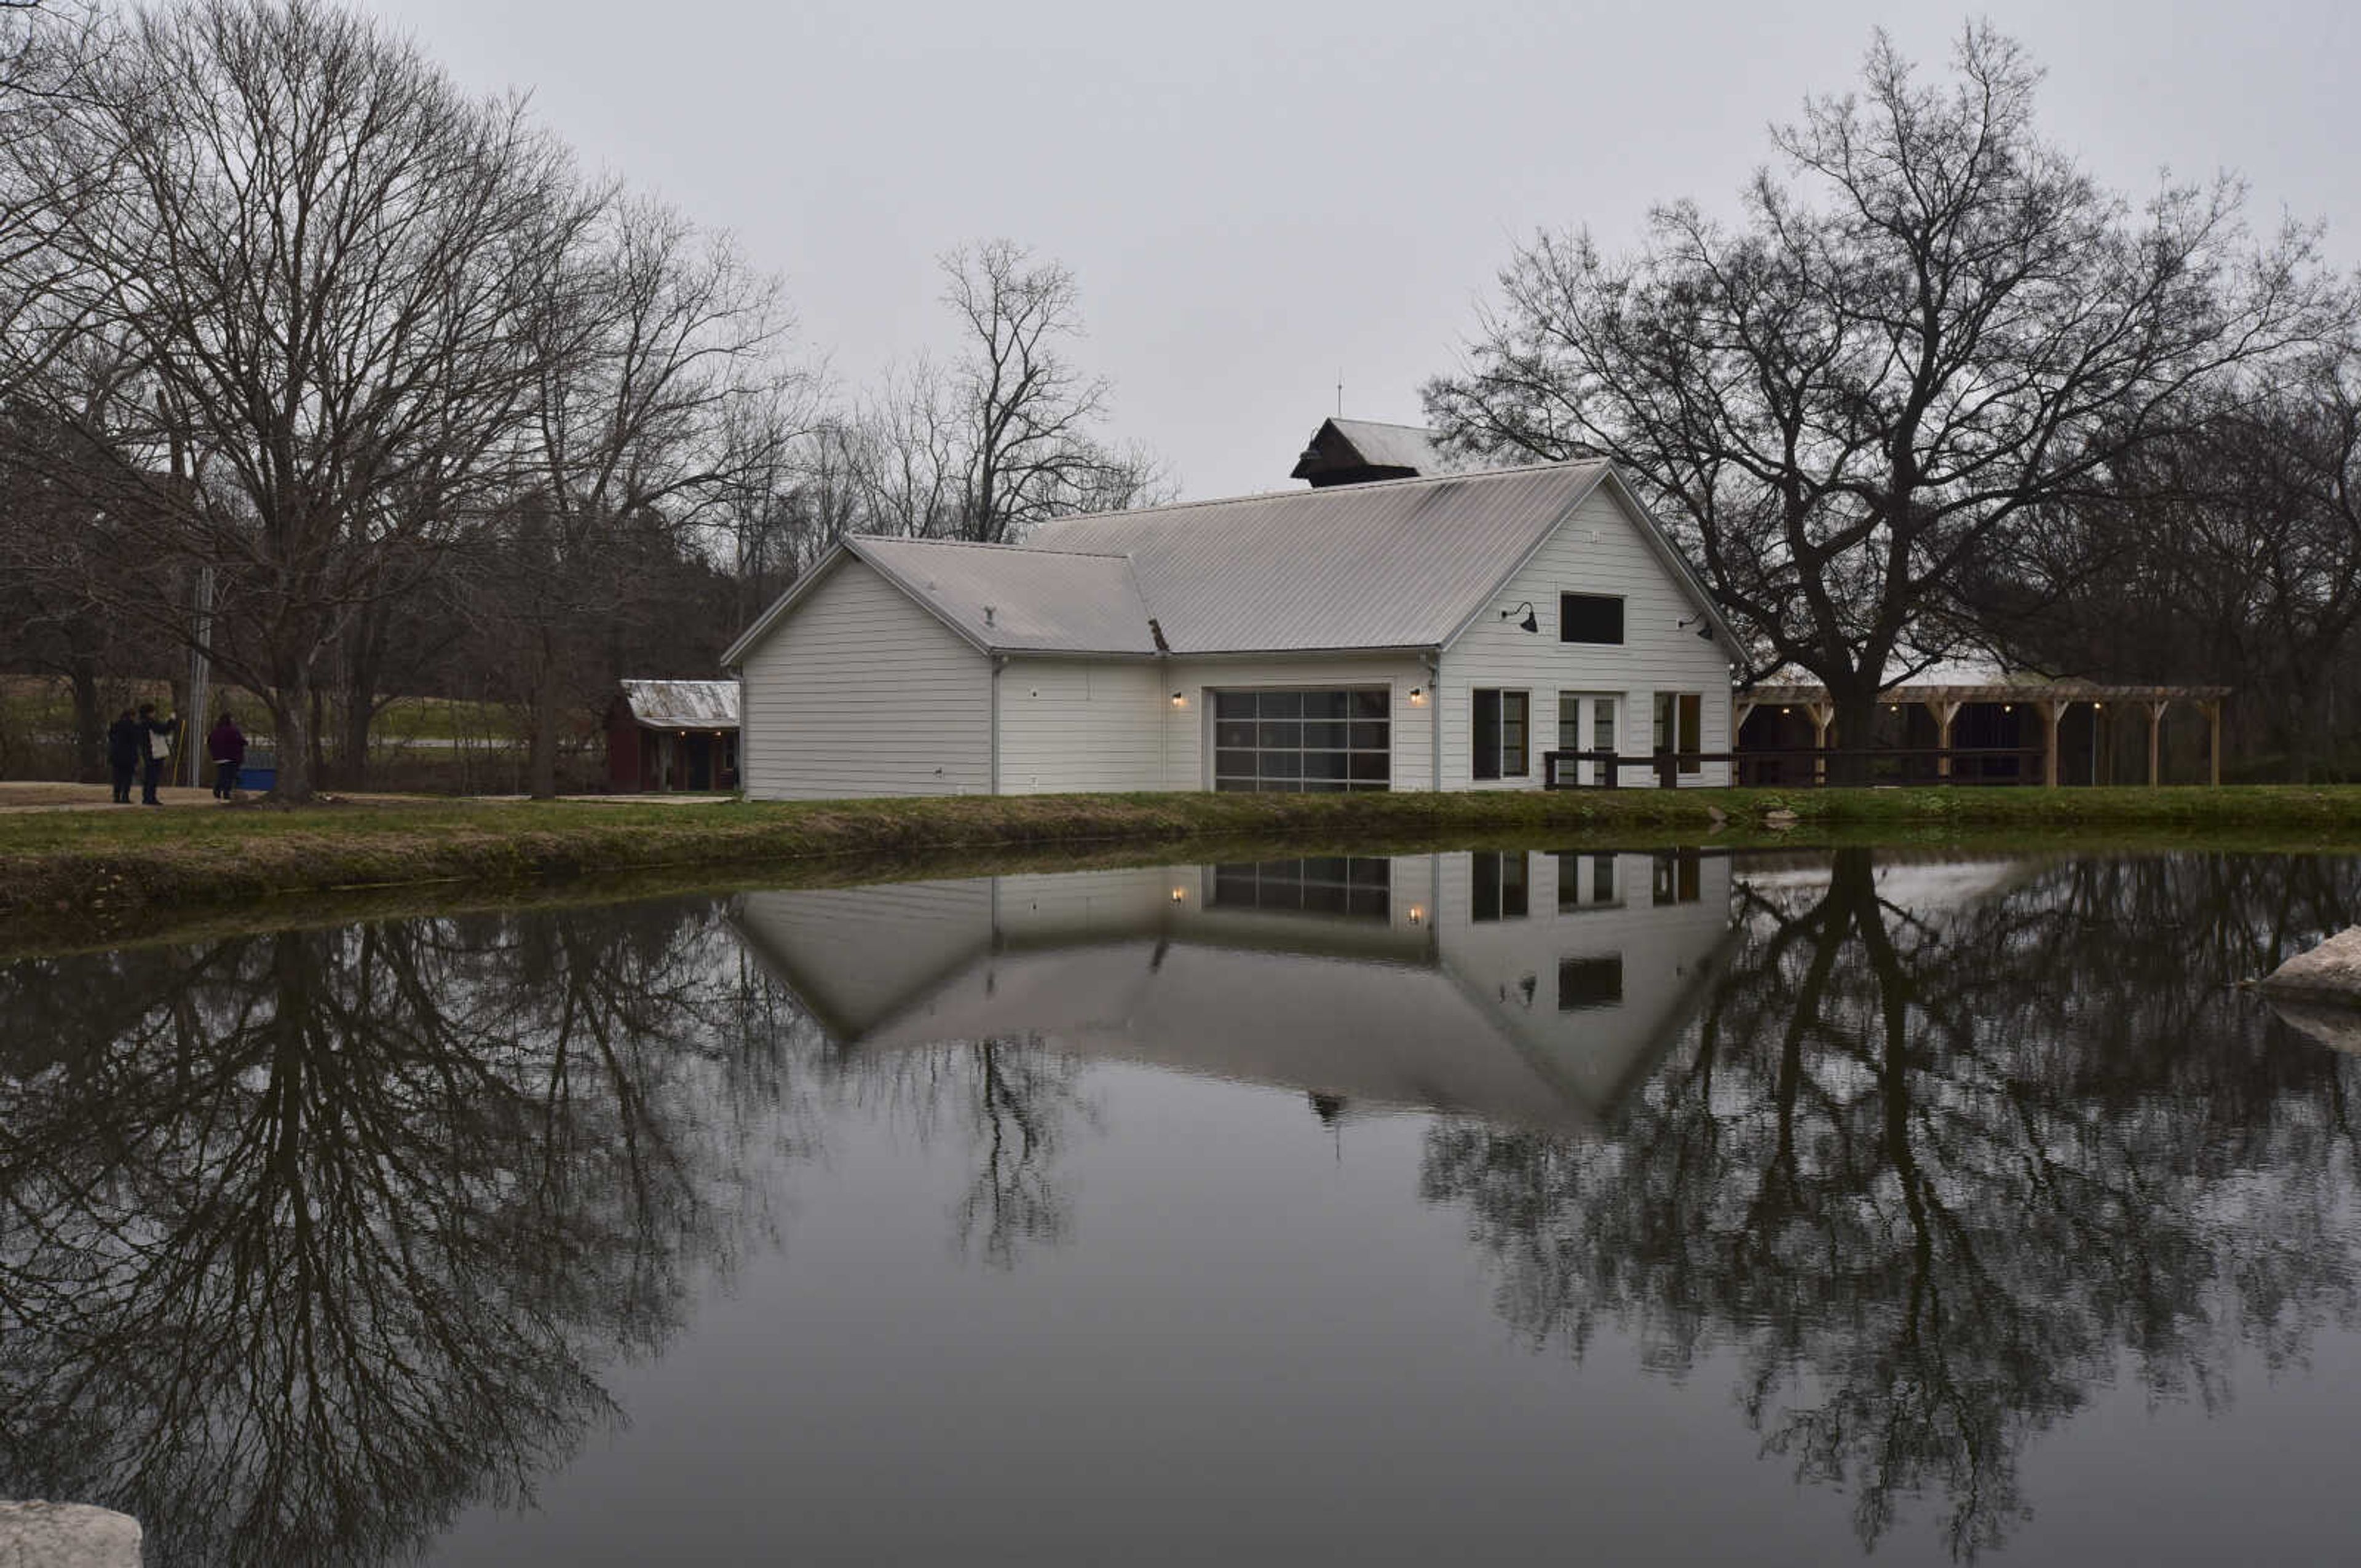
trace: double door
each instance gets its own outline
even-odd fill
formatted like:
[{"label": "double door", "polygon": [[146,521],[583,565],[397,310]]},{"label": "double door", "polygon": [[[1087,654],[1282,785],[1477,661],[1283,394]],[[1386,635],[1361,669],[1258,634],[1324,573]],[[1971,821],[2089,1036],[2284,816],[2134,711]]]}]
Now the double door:
[{"label": "double door", "polygon": [[[1618,751],[1620,744],[1622,696],[1619,694],[1603,693],[1561,692],[1558,696],[1558,726],[1556,749],[1567,751]],[[1584,761],[1574,782],[1587,786],[1604,782],[1602,765]]]}]

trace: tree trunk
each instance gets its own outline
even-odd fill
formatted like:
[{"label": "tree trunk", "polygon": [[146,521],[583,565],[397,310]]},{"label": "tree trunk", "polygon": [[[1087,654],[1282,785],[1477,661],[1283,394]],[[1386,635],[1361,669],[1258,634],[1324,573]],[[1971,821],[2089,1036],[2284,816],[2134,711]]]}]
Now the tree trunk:
[{"label": "tree trunk", "polygon": [[554,799],[557,794],[555,778],[558,719],[555,660],[545,641],[538,652],[528,696],[530,712],[527,777],[527,792],[535,800]]},{"label": "tree trunk", "polygon": [[[1830,685],[1829,695],[1836,711],[1831,747],[1843,751],[1864,752],[1873,740],[1878,696],[1873,679]],[[1833,785],[1861,786],[1871,783],[1872,764],[1866,754],[1830,759],[1827,780]]]},{"label": "tree trunk", "polygon": [[271,710],[274,722],[278,769],[272,797],[289,804],[307,804],[314,797],[316,775],[313,766],[313,737],[310,727],[313,696],[309,669],[298,663],[290,680],[280,683],[272,695]]},{"label": "tree trunk", "polygon": [[103,781],[107,775],[104,750],[104,720],[101,709],[94,659],[80,654],[71,662],[70,674],[74,716],[76,776],[86,783]]}]

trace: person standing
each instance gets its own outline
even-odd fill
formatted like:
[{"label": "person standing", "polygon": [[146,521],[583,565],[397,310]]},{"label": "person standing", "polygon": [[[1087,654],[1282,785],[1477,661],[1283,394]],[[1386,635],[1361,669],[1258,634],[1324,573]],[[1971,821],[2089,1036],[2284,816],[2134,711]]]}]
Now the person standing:
[{"label": "person standing", "polygon": [[114,804],[131,803],[131,789],[146,752],[146,732],[130,708],[126,707],[107,730],[107,756],[112,778]]},{"label": "person standing", "polygon": [[234,798],[247,747],[246,739],[228,710],[224,709],[208,735],[208,754],[214,766],[214,796],[226,802]]},{"label": "person standing", "polygon": [[137,712],[145,747],[142,771],[142,805],[160,806],[157,791],[172,749],[173,738],[180,729],[181,722],[177,716],[159,719],[156,717],[154,704],[141,704]]}]

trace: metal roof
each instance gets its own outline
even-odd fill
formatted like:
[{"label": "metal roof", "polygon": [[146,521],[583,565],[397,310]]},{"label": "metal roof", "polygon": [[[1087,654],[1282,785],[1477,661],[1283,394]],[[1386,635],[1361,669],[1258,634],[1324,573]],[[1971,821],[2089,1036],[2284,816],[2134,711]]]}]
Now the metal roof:
[{"label": "metal roof", "polygon": [[1345,486],[1055,521],[1036,531],[1031,547],[1127,554],[1148,612],[1157,617],[1173,654],[1430,647],[1446,644],[1605,474],[1606,464],[1591,462]]},{"label": "metal roof", "polygon": [[[1986,682],[1907,680],[1880,688],[1877,700],[1890,704],[1948,702],[1982,704],[1997,702],[2071,703],[2115,701],[2213,701],[2232,696],[2235,688],[2224,685],[2185,685],[2096,683],[2077,678],[2055,679],[2029,677]],[[1756,685],[1736,696],[1741,705],[1813,704],[1828,702],[1828,687],[1815,681]]]},{"label": "metal roof", "polygon": [[977,645],[990,651],[1152,654],[1158,651],[1131,565],[1121,555],[936,540],[864,536],[847,540],[848,547]]},{"label": "metal roof", "polygon": [[1423,427],[1338,418],[1327,422],[1370,466],[1399,466],[1411,468],[1422,476],[1435,475],[1444,467],[1436,447],[1434,433]]},{"label": "metal roof", "polygon": [[620,684],[635,722],[651,727],[669,729],[736,729],[740,724],[739,683],[727,680],[661,680],[626,679]]},{"label": "metal roof", "polygon": [[987,652],[1128,655],[1338,652],[1446,647],[1479,615],[1554,531],[1602,482],[1610,482],[1652,550],[1731,648],[1738,642],[1668,538],[1602,459],[1292,491],[1060,520],[1045,524],[1022,546],[870,536],[851,537],[750,626],[722,659],[730,668],[845,558],[863,560],[976,647]]}]

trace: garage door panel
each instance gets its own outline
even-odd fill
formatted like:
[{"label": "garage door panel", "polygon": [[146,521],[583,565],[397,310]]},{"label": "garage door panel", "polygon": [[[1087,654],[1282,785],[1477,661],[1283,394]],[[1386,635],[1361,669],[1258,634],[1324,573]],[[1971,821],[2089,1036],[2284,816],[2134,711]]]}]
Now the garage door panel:
[{"label": "garage door panel", "polygon": [[1301,792],[1386,789],[1390,782],[1389,693],[1383,689],[1340,688],[1329,690],[1239,690],[1213,692],[1214,788],[1226,791]]}]

